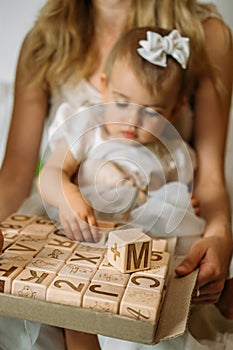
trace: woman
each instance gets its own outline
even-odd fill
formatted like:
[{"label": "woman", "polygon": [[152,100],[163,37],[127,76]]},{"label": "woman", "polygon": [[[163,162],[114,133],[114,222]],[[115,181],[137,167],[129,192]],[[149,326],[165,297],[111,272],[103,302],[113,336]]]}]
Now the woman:
[{"label": "woman", "polygon": [[30,192],[38,160],[38,156],[45,120],[51,121],[58,105],[65,100],[76,105],[90,105],[100,101],[100,77],[106,57],[112,45],[123,31],[134,26],[155,25],[169,29],[176,27],[184,36],[188,36],[196,50],[196,57],[200,58],[200,52],[203,52],[202,59],[195,62],[198,69],[196,82],[192,102],[194,114],[194,136],[193,141],[198,157],[198,170],[195,177],[194,194],[200,203],[200,214],[207,222],[204,237],[192,246],[186,258],[175,272],[180,275],[187,274],[199,266],[200,270],[197,283],[197,295],[193,301],[199,303],[216,303],[222,291],[227,274],[232,248],[229,202],[224,179],[224,153],[227,127],[232,90],[232,67],[233,57],[231,36],[229,30],[220,18],[213,6],[200,5],[194,0],[123,0],[95,0],[91,1],[59,0],[48,0],[40,12],[37,22],[24,41],[18,63],[15,86],[15,99],[12,120],[6,152],[0,175],[0,189],[1,193],[0,206],[1,220],[17,209]]}]

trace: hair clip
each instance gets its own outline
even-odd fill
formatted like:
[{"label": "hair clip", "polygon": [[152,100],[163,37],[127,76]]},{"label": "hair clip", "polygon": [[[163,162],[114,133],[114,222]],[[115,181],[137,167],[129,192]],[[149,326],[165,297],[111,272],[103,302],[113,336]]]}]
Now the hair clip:
[{"label": "hair clip", "polygon": [[162,36],[155,32],[147,31],[147,40],[140,40],[139,43],[142,47],[137,49],[139,55],[145,59],[153,64],[163,67],[167,67],[167,55],[171,56],[181,65],[183,69],[187,69],[186,68],[190,53],[189,38],[187,37],[182,37],[178,31],[179,30],[173,30],[166,36]]}]

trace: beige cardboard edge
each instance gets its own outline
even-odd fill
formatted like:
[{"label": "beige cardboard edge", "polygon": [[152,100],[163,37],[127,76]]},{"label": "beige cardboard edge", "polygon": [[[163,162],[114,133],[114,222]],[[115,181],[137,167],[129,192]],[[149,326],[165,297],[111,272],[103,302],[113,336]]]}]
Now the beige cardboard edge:
[{"label": "beige cardboard edge", "polygon": [[0,314],[7,316],[24,319],[56,326],[97,334],[147,344],[153,344],[163,340],[181,335],[185,330],[189,313],[191,296],[196,281],[197,271],[181,278],[176,278],[174,274],[174,269],[182,258],[176,259],[170,263],[171,270],[171,274],[168,280],[168,284],[165,299],[161,310],[161,314],[156,331],[156,325],[147,321],[137,320],[126,317],[105,312],[96,311],[89,309],[31,299],[4,294],[0,294]]},{"label": "beige cardboard edge", "polygon": [[168,284],[166,294],[161,312],[159,321],[155,335],[154,343],[157,343],[164,340],[176,337],[183,334],[186,328],[187,323],[188,319],[192,295],[193,291],[196,281],[198,270],[196,270],[184,277],[176,277],[174,270],[176,266],[180,263],[183,258],[179,257],[174,257],[174,258],[170,265],[170,276],[168,280]]}]

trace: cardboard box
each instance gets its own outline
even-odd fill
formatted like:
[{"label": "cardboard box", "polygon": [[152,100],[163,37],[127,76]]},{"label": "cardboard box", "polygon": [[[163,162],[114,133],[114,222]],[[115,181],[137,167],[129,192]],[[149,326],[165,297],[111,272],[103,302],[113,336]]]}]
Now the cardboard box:
[{"label": "cardboard box", "polygon": [[[153,344],[163,340],[181,335],[185,331],[189,312],[190,302],[197,275],[197,270],[187,276],[181,278],[177,278],[174,273],[174,269],[183,258],[172,255],[170,263],[167,284],[167,288],[157,324],[146,321],[126,317],[116,314],[105,312],[91,310],[86,308],[67,305],[15,296],[10,294],[0,294],[0,314],[2,315],[34,321],[56,326],[92,333],[99,334],[111,337],[147,344]],[[174,237],[168,240],[168,251],[174,254],[176,240]]]},{"label": "cardboard box", "polygon": [[[0,314],[7,316],[30,320],[60,327],[68,328],[107,336],[147,344],[153,344],[163,340],[181,335],[185,330],[189,312],[191,296],[196,280],[197,273],[196,271],[185,277],[177,278],[172,274],[169,278],[167,290],[161,311],[158,326],[149,322],[140,320],[136,320],[118,315],[102,312],[94,311],[89,309],[36,300],[5,294],[0,294]],[[172,269],[178,264],[180,259],[174,259],[173,264],[171,264]]]}]

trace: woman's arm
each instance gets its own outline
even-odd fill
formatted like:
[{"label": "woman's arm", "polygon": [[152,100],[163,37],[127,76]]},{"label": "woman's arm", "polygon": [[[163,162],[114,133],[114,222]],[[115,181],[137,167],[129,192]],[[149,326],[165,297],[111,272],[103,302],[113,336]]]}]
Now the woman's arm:
[{"label": "woman's arm", "polygon": [[46,118],[48,106],[48,94],[41,88],[31,84],[28,78],[25,78],[25,70],[22,64],[22,56],[25,46],[23,45],[19,59],[17,69],[15,85],[14,102],[12,116],[5,156],[0,173],[0,221],[6,218],[8,215],[17,210],[23,200],[30,192],[38,159],[38,156],[45,118]]},{"label": "woman's arm", "polygon": [[97,223],[92,209],[87,202],[82,196],[77,185],[72,182],[73,176],[77,173],[78,165],[76,160],[68,149],[67,143],[63,140],[57,142],[55,151],[51,155],[41,172],[38,181],[38,186],[42,199],[59,210],[59,214],[60,222],[69,238],[81,241],[85,240],[90,242],[97,241],[99,237],[97,228]]},{"label": "woman's arm", "polygon": [[180,274],[185,274],[190,272],[198,266],[200,270],[196,287],[200,288],[201,296],[193,300],[197,302],[211,302],[215,303],[219,297],[228,273],[229,264],[232,252],[232,243],[231,222],[230,205],[225,183],[224,168],[225,146],[232,91],[233,58],[232,45],[229,32],[226,32],[225,26],[217,19],[209,19],[204,23],[204,27],[206,38],[206,46],[208,54],[213,64],[218,69],[218,78],[222,85],[224,91],[220,99],[212,82],[207,78],[203,78],[200,82],[195,98],[195,147],[197,152],[198,162],[198,170],[195,178],[194,195],[200,202],[200,214],[206,221],[206,226],[204,237],[192,246],[188,255],[181,265],[175,270]]}]

